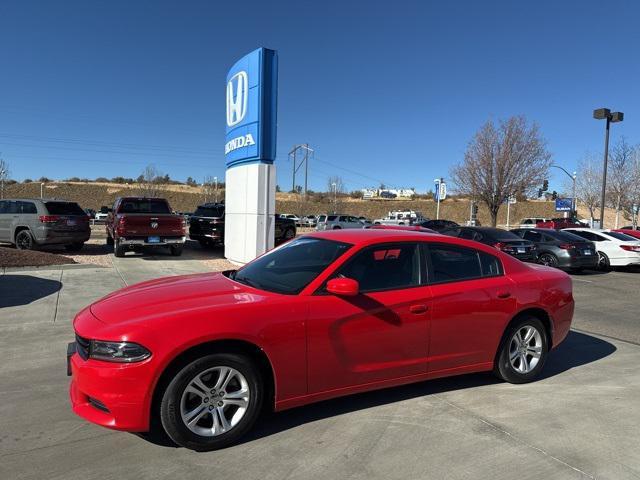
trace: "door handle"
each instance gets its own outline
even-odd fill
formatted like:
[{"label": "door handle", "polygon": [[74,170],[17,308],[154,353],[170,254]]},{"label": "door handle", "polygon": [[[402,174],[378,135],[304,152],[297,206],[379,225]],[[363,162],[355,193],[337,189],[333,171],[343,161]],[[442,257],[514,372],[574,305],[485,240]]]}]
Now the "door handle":
[{"label": "door handle", "polygon": [[414,314],[420,314],[425,313],[428,309],[427,305],[419,304],[417,305],[413,305],[409,307],[409,311]]},{"label": "door handle", "polygon": [[505,299],[510,297],[511,295],[511,293],[507,291],[501,291],[503,292],[498,292],[497,297],[500,299]]}]

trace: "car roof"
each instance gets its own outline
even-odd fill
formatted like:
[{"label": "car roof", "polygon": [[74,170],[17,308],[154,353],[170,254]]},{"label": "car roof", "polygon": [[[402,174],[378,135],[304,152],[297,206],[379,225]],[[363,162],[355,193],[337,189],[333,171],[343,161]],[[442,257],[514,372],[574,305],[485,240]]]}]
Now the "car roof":
[{"label": "car roof", "polygon": [[2,198],[0,201],[19,201],[42,202],[51,202],[56,201],[54,202],[69,203],[78,203],[70,200],[50,198]]}]

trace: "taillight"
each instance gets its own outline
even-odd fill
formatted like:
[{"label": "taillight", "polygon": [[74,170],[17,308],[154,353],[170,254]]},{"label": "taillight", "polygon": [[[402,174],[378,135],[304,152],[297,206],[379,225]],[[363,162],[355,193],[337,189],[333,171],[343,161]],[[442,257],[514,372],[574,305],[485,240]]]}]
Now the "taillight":
[{"label": "taillight", "polygon": [[575,245],[571,244],[561,244],[560,243],[559,248],[567,250],[570,250],[576,248]]},{"label": "taillight", "polygon": [[125,232],[125,217],[119,217],[119,218],[116,225],[116,229],[119,236],[124,236]]},{"label": "taillight", "polygon": [[512,246],[506,243],[500,242],[498,242],[493,245],[496,249],[498,249],[504,251],[511,251],[513,250]]},{"label": "taillight", "polygon": [[621,248],[627,251],[638,252],[640,252],[640,246],[632,245],[621,245]]},{"label": "taillight", "polygon": [[55,215],[41,215],[40,214],[39,219],[41,223],[55,223],[59,220],[59,216]]}]

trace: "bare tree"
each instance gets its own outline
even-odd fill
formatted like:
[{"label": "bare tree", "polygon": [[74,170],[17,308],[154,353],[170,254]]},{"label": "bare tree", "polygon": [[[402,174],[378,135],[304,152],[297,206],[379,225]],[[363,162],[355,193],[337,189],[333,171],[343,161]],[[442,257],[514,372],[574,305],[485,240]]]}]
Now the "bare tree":
[{"label": "bare tree", "polygon": [[609,205],[615,210],[615,228],[619,228],[619,218],[620,212],[625,203],[627,203],[629,194],[632,187],[632,182],[633,164],[636,158],[637,152],[637,147],[630,145],[623,136],[613,148],[609,159],[607,188],[608,200]]},{"label": "bare tree", "polygon": [[146,197],[156,197],[160,196],[163,190],[161,182],[162,178],[162,173],[153,165],[147,165],[137,180],[138,183],[137,188],[140,195]]},{"label": "bare tree", "polygon": [[630,175],[628,181],[629,185],[625,202],[623,202],[622,208],[625,218],[631,220],[635,228],[638,224],[638,213],[636,209],[640,204],[640,146],[636,146],[629,171]]},{"label": "bare tree", "polygon": [[576,189],[577,203],[582,204],[588,209],[591,222],[592,222],[600,205],[601,197],[602,175],[602,166],[601,161],[592,154],[588,153],[578,161],[576,180]]},{"label": "bare tree", "polygon": [[221,196],[220,186],[218,182],[217,178],[210,175],[206,175],[204,179],[202,186],[202,190],[205,202],[214,202],[216,203],[220,200]]},{"label": "bare tree", "polygon": [[10,171],[7,162],[0,157],[0,198],[4,198],[5,184],[9,177]]},{"label": "bare tree", "polygon": [[492,225],[496,226],[499,209],[509,196],[519,194],[531,194],[543,181],[551,164],[551,155],[546,148],[546,142],[542,137],[536,124],[529,125],[524,116],[516,116],[500,122],[497,127],[491,120],[485,123],[470,142],[465,153],[464,160],[452,169],[451,174],[458,192],[486,205],[490,211]]}]

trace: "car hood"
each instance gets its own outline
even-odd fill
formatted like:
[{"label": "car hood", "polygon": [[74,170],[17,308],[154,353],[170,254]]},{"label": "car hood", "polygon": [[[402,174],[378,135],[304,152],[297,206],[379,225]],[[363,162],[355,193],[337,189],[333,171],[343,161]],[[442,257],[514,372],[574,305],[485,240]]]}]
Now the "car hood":
[{"label": "car hood", "polygon": [[233,281],[219,273],[199,274],[168,277],[136,284],[114,292],[91,305],[90,311],[101,322],[111,325],[136,321],[151,320],[162,317],[188,315],[192,317],[194,313],[209,311],[235,305],[264,301],[265,297],[260,291]]}]

